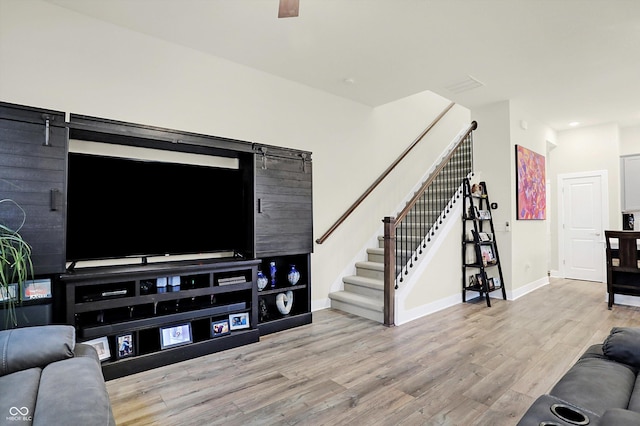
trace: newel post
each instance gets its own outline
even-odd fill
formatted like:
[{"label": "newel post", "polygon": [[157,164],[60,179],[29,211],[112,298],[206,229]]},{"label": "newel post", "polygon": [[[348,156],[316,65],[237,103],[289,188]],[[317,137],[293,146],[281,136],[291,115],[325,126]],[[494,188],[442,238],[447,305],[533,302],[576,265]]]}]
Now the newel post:
[{"label": "newel post", "polygon": [[383,219],[384,227],[384,309],[383,313],[385,326],[394,326],[395,314],[395,286],[396,254],[395,227],[396,221],[394,217],[386,217]]}]

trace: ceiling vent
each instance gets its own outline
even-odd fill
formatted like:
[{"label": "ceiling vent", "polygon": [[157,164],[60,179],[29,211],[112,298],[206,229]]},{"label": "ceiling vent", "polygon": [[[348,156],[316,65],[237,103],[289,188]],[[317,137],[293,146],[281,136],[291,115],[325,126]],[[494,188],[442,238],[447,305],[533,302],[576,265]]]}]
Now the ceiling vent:
[{"label": "ceiling vent", "polygon": [[467,78],[461,81],[456,82],[445,86],[447,90],[455,94],[459,94],[470,90],[485,86],[485,84],[473,77],[467,74]]}]

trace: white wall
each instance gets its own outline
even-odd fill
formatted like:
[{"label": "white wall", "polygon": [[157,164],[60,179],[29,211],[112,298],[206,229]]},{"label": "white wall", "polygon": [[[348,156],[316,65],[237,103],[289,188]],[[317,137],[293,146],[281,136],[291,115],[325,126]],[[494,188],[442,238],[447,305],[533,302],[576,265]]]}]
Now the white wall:
[{"label": "white wall", "polygon": [[624,127],[620,129],[620,155],[625,155],[640,154],[640,126],[635,126],[633,127]]},{"label": "white wall", "polygon": [[[421,93],[375,109],[221,59],[108,24],[38,0],[11,1],[0,0],[0,100],[75,113],[313,151],[314,230],[316,239],[448,104],[447,100],[430,92]],[[396,173],[327,243],[316,246],[312,259],[312,298],[314,307],[326,306],[328,292],[346,266],[380,225],[383,216],[393,214],[398,204],[415,181],[435,159],[438,144],[447,145],[470,120],[468,109],[457,106],[424,142],[416,161],[420,164]],[[459,259],[453,259],[453,267],[459,267]]]},{"label": "white wall", "polygon": [[[621,229],[620,193],[619,140],[619,130],[616,124],[606,124],[608,125],[593,126],[558,132],[557,147],[550,152],[550,174],[553,199],[557,199],[558,189],[558,175],[562,174],[603,170],[608,170],[609,222],[603,224],[605,229]],[[552,270],[559,271],[558,225],[558,206],[554,205],[552,209],[552,221],[556,225],[552,227]]]},{"label": "white wall", "polygon": [[548,261],[548,251],[547,224],[546,220],[516,220],[515,145],[521,145],[535,152],[546,156],[547,141],[553,142],[555,135],[553,131],[530,115],[517,102],[503,101],[472,110],[472,118],[478,122],[478,129],[474,135],[475,147],[474,156],[477,174],[476,181],[486,181],[490,201],[498,203],[498,208],[492,212],[498,247],[506,289],[510,298],[516,298],[540,285],[547,283]]},{"label": "white wall", "polygon": [[[640,126],[636,126],[634,127],[620,128],[620,156],[629,155],[640,155]],[[635,219],[634,228],[636,230],[640,230],[640,211],[629,211],[625,213],[632,213]],[[636,190],[640,191],[637,187]]]}]

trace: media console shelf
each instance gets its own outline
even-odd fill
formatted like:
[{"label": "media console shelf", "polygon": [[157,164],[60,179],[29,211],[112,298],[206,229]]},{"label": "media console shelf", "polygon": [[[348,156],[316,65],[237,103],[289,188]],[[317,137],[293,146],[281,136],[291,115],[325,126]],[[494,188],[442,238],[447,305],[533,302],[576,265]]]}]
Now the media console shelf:
[{"label": "media console shelf", "polygon": [[[84,268],[60,276],[66,293],[66,322],[76,326],[78,341],[87,341],[106,337],[111,355],[103,361],[103,372],[106,380],[259,341],[256,282],[259,260],[239,260],[217,259],[197,262],[187,261],[140,265]],[[180,336],[185,340],[174,346],[162,341],[162,333],[171,331],[171,327],[187,325],[189,332]],[[228,321],[232,323],[235,318],[239,324],[230,324],[231,330],[222,329],[220,333],[213,333],[213,325]],[[121,354],[118,338],[126,337],[131,349]]]}]

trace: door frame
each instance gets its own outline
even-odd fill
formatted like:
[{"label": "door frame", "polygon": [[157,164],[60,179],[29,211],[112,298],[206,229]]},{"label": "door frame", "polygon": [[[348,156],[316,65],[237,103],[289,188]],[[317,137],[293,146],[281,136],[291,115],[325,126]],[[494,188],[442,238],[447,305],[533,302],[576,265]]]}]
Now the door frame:
[{"label": "door frame", "polygon": [[[564,220],[565,216],[564,205],[564,195],[563,191],[564,185],[564,181],[569,179],[584,178],[596,176],[600,177],[602,182],[601,193],[601,208],[602,226],[600,243],[602,244],[601,259],[603,271],[606,271],[606,259],[604,249],[605,238],[604,237],[604,230],[608,228],[610,219],[609,210],[608,171],[606,170],[591,171],[568,173],[558,175],[557,187],[558,197],[558,219],[557,223],[558,231],[558,265],[561,278],[566,278],[565,255],[565,237]],[[602,282],[606,282],[606,273],[603,272]]]}]

